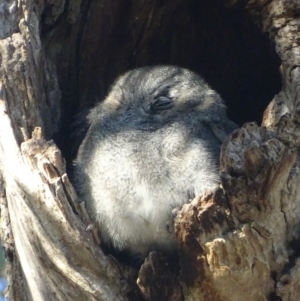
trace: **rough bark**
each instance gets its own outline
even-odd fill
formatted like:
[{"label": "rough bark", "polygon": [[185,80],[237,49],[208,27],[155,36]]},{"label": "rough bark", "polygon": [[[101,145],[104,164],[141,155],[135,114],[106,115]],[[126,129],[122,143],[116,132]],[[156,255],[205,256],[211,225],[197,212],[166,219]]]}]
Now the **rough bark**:
[{"label": "rough bark", "polygon": [[298,154],[299,140],[299,41],[298,37],[299,29],[298,15],[300,6],[297,1],[248,1],[247,6],[255,18],[275,42],[277,51],[282,61],[281,67],[283,84],[283,89],[272,101],[265,111],[261,128],[253,123],[246,124],[240,129],[234,132],[222,147],[220,172],[223,187],[226,193],[227,202],[220,202],[220,195],[203,197],[184,206],[177,215],[175,223],[181,248],[182,269],[181,274],[185,286],[184,293],[185,300],[279,300],[298,300],[300,291],[299,228],[300,205],[299,190],[299,158]]},{"label": "rough bark", "polygon": [[7,269],[9,284],[7,296],[9,300],[126,300],[126,282],[122,281],[121,272],[110,258],[104,256],[81,220],[82,216],[74,190],[65,172],[65,162],[52,140],[45,141],[42,137],[51,137],[58,127],[60,114],[60,94],[54,65],[47,61],[40,39],[40,16],[35,9],[42,8],[31,1],[5,1],[2,5],[1,49],[0,136],[0,167],[3,177],[3,183],[1,193],[2,204],[1,208],[3,237],[8,265]]},{"label": "rough bark", "polygon": [[[67,177],[65,162],[60,151],[51,139],[55,137],[65,151],[68,147],[65,126],[75,111],[72,106],[87,106],[91,101],[89,95],[94,64],[104,82],[110,82],[116,74],[128,68],[148,63],[185,63],[187,67],[198,59],[196,51],[188,62],[181,55],[180,38],[193,19],[185,20],[180,10],[192,11],[196,4],[192,1],[137,1],[135,5],[126,5],[121,1],[22,1],[4,0],[0,5],[0,184],[2,237],[6,253],[9,286],[7,296],[9,300],[241,300],[297,300],[300,292],[300,199],[299,195],[300,165],[298,153],[299,137],[299,18],[300,4],[296,1],[273,0],[227,1],[227,6],[234,10],[245,5],[256,23],[274,42],[281,61],[282,91],[276,95],[265,111],[262,126],[249,122],[231,135],[222,147],[220,171],[222,186],[218,191],[198,197],[178,210],[175,219],[175,226],[180,248],[178,260],[155,253],[149,255],[139,272],[120,264],[111,257],[103,254],[91,232],[86,230],[88,220]],[[181,16],[174,39],[168,41],[169,23],[174,27],[172,16]],[[187,39],[197,39],[197,23],[192,23],[196,30],[190,30]],[[119,49],[110,37],[117,35],[122,42]],[[101,29],[98,40],[90,32]],[[134,16],[139,11],[139,22]],[[132,39],[128,39],[127,30]],[[124,22],[128,25],[123,29]]]}]

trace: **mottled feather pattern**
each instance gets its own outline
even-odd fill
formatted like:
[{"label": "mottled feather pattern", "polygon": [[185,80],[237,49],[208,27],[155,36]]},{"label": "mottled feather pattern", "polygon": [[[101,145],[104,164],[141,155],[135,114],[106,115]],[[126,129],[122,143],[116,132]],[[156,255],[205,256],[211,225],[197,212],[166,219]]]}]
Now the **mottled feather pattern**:
[{"label": "mottled feather pattern", "polygon": [[202,78],[189,70],[173,66],[157,66],[131,70],[117,80],[106,98],[90,111],[88,117],[89,127],[77,155],[74,173],[74,184],[81,199],[85,201],[88,212],[93,220],[98,222],[102,240],[105,246],[110,245],[119,250],[126,250],[143,258],[154,248],[170,252],[177,250],[172,223],[172,210],[188,202],[190,198],[218,187],[219,183],[218,167],[221,143],[236,126],[226,115],[226,108],[220,96],[206,84]]}]

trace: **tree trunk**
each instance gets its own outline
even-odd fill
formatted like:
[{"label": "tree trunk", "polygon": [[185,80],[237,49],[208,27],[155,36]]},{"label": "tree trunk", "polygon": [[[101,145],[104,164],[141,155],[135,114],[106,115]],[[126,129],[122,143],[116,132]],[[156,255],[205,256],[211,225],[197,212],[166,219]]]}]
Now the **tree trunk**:
[{"label": "tree trunk", "polygon": [[[7,261],[8,300],[218,300],[298,300],[300,289],[300,187],[300,163],[297,150],[300,142],[299,87],[300,74],[299,21],[300,4],[296,1],[271,0],[233,1],[208,0],[170,1],[141,0],[133,2],[92,0],[86,1],[22,1],[4,0],[0,5],[0,135],[1,233]],[[179,260],[172,260],[154,252],[149,255],[139,271],[119,263],[111,256],[105,256],[99,247],[96,235],[86,230],[89,220],[67,176],[65,158],[71,163],[72,157],[69,126],[76,113],[90,106],[105,95],[107,88],[116,76],[129,68],[158,63],[171,63],[197,70],[222,94],[229,108],[229,113],[236,122],[259,120],[264,106],[266,107],[261,126],[253,122],[247,123],[233,133],[222,146],[220,170],[222,186],[219,190],[196,198],[176,211],[175,224],[179,247]],[[282,89],[278,89],[277,65],[280,61]],[[268,39],[258,29],[266,32],[274,45],[270,48]],[[273,47],[281,60],[276,57]]]}]

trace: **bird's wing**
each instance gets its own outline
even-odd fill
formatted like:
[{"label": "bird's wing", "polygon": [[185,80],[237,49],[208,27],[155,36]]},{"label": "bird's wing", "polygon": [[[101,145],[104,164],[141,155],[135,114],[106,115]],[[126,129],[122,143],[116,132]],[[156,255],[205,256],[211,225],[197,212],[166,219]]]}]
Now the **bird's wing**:
[{"label": "bird's wing", "polygon": [[226,138],[236,129],[239,127],[225,116],[224,119],[216,119],[218,120],[210,119],[205,119],[205,123],[210,129],[217,139],[222,143],[223,143]]}]

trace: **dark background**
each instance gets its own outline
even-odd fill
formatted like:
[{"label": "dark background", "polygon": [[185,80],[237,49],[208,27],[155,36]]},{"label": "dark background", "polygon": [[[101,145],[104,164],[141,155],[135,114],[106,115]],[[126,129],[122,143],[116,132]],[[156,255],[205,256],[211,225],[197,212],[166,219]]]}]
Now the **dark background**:
[{"label": "dark background", "polygon": [[272,99],[281,89],[281,83],[279,71],[280,61],[268,37],[261,32],[243,5],[226,5],[226,1],[216,0],[158,1],[109,1],[89,0],[82,3],[76,15],[67,10],[56,20],[51,19],[54,7],[50,5],[44,12],[43,19],[42,38],[49,58],[54,61],[57,69],[62,96],[61,108],[62,112],[60,131],[54,138],[67,157],[70,146],[67,138],[70,134],[70,125],[74,120],[74,116],[104,98],[116,77],[130,69],[146,65],[163,64],[173,64],[191,69],[204,77],[209,84],[222,96],[228,107],[228,114],[231,119],[240,125],[248,121],[261,122],[263,111]]}]

